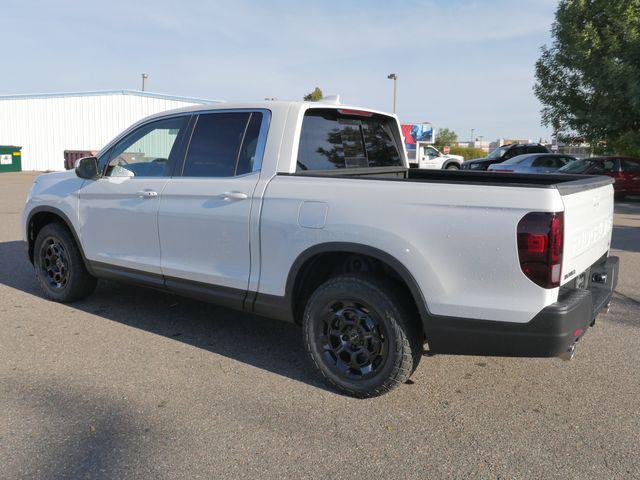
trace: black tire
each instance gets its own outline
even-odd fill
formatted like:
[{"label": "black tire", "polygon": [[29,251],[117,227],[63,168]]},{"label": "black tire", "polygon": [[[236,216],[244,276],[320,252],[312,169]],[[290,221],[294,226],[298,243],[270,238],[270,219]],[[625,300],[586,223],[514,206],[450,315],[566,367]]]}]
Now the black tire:
[{"label": "black tire", "polygon": [[87,270],[76,242],[66,227],[59,223],[51,223],[44,226],[38,234],[34,245],[33,258],[36,277],[46,297],[51,300],[64,303],[76,301],[86,297],[94,291],[97,281]]},{"label": "black tire", "polygon": [[457,164],[454,163],[452,164],[447,165],[445,169],[448,170],[460,170],[460,166]]},{"label": "black tire", "polygon": [[384,279],[367,275],[345,275],[332,278],[323,284],[313,293],[306,306],[303,319],[304,340],[307,352],[312,362],[329,385],[344,393],[359,398],[379,396],[407,381],[419,364],[423,348],[423,337],[418,315],[411,306],[413,300],[394,284]]}]

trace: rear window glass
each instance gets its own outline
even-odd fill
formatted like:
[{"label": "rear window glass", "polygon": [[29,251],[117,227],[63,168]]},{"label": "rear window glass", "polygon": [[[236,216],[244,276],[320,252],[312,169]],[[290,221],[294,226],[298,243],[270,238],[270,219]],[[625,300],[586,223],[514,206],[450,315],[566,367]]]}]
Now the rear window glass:
[{"label": "rear window glass", "polygon": [[529,159],[530,157],[526,155],[519,155],[515,157],[514,157],[503,162],[501,163],[504,165],[510,165],[519,164]]},{"label": "rear window glass", "polygon": [[392,118],[375,114],[368,116],[342,114],[336,109],[310,109],[306,113],[303,121],[297,161],[296,171],[337,169],[342,168],[358,168],[396,166],[405,166],[398,147],[397,124]]}]

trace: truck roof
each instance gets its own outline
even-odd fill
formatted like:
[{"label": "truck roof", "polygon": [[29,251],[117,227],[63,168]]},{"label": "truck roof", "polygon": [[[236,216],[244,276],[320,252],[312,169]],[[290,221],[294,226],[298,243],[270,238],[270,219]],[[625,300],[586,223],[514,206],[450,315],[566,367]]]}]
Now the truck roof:
[{"label": "truck roof", "polygon": [[305,110],[309,108],[334,108],[360,110],[390,116],[395,116],[395,114],[360,106],[343,104],[327,99],[314,102],[306,101],[272,100],[251,102],[225,103],[206,104],[183,107],[162,112],[145,118],[144,120],[151,118],[164,116],[170,114],[195,112],[217,110],[244,109],[287,110],[292,107],[297,107]]}]

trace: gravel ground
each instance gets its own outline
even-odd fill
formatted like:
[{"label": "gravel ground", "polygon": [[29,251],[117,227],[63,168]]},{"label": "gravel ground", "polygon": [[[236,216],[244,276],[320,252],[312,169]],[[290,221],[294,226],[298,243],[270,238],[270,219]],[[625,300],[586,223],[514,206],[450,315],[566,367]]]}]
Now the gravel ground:
[{"label": "gravel ground", "polygon": [[574,361],[443,356],[425,357],[410,383],[383,397],[360,401],[326,390],[304,357],[299,327],[239,313],[159,292],[103,281],[89,299],[69,306],[44,301],[19,242],[19,214],[34,174],[0,174],[0,326],[0,461],[2,478],[341,478],[595,478],[640,478],[640,341],[640,198],[617,205],[613,246],[622,259],[620,284],[610,312],[602,316],[581,343]]}]

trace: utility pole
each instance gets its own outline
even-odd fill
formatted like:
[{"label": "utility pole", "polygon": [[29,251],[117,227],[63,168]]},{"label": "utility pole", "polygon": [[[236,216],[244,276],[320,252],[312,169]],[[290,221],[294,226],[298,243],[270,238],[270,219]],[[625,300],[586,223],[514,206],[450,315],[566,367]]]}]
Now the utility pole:
[{"label": "utility pole", "polygon": [[471,137],[470,141],[474,143],[475,143],[474,134],[475,130],[473,127],[471,130]]},{"label": "utility pole", "polygon": [[393,73],[392,73],[387,76],[388,79],[393,80],[393,113],[396,113],[396,108],[397,88],[397,78],[398,78],[397,74]]},{"label": "utility pole", "polygon": [[147,73],[143,73],[141,74],[142,78],[142,91],[146,91],[146,83],[149,76],[149,74]]}]

